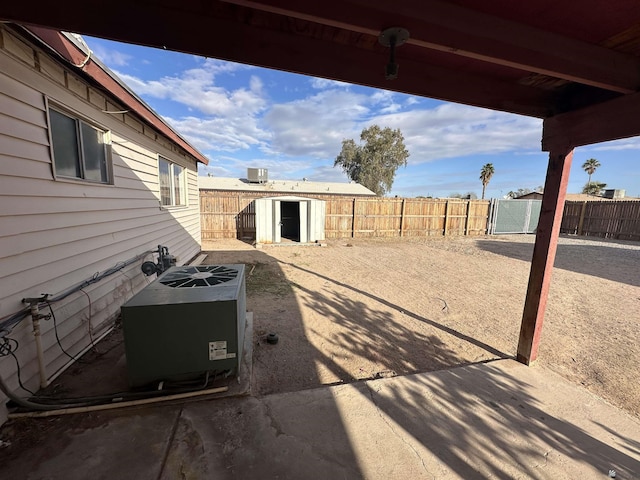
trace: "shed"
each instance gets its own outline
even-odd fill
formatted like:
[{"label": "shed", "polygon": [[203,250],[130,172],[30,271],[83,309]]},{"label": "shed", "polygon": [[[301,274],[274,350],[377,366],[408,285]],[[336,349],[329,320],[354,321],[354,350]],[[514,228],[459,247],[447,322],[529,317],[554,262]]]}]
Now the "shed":
[{"label": "shed", "polygon": [[256,230],[256,244],[263,244],[280,243],[287,242],[311,243],[321,241],[325,239],[324,231],[326,207],[324,200],[294,196],[280,196],[278,197],[263,197],[255,200]]}]

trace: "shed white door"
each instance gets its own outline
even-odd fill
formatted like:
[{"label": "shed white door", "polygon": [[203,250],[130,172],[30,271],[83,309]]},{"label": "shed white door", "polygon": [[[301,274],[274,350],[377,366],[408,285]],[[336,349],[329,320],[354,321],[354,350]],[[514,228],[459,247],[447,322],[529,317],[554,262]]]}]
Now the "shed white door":
[{"label": "shed white door", "polygon": [[325,227],[326,205],[326,201],[315,199],[311,199],[309,202],[309,214],[308,218],[309,242],[315,242],[325,240]]},{"label": "shed white door", "polygon": [[282,214],[281,201],[275,200],[273,202],[273,243],[281,243],[282,218]]},{"label": "shed white door", "polygon": [[255,200],[255,214],[256,236],[256,243],[273,243],[274,239],[274,228],[273,219],[274,215],[273,210],[273,200],[269,198],[259,198]]}]

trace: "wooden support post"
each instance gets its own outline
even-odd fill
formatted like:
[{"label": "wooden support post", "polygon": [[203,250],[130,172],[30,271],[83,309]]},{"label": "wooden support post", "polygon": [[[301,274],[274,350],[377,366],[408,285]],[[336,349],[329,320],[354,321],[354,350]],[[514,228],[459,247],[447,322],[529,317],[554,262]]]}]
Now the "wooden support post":
[{"label": "wooden support post", "polygon": [[559,233],[563,214],[564,203],[573,153],[572,149],[567,148],[562,150],[554,150],[550,152],[549,161],[536,237],[526,298],[524,308],[516,360],[527,365],[536,360],[549,290],[552,271],[556,253]]},{"label": "wooden support post", "polygon": [[577,230],[577,235],[580,236],[583,234],[583,228],[585,215],[586,211],[587,203],[585,200],[582,205],[581,210],[578,227]]},{"label": "wooden support post", "polygon": [[405,211],[405,204],[406,200],[404,197],[402,200],[401,208],[400,227],[400,234],[399,232],[400,237],[403,237],[403,232],[405,221],[404,223]]}]

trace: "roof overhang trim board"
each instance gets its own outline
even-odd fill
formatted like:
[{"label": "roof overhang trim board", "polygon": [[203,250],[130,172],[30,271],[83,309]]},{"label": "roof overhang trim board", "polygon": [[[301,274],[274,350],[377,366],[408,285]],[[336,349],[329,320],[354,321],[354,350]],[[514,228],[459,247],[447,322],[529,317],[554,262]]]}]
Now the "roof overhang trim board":
[{"label": "roof overhang trim board", "polygon": [[25,29],[47,47],[51,49],[76,68],[99,84],[109,93],[143,120],[182,148],[201,163],[208,164],[208,159],[199,152],[170,127],[147,105],[125,87],[97,62],[92,61],[90,57],[87,62],[87,56],[74,42],[59,31],[41,27],[32,26]]}]

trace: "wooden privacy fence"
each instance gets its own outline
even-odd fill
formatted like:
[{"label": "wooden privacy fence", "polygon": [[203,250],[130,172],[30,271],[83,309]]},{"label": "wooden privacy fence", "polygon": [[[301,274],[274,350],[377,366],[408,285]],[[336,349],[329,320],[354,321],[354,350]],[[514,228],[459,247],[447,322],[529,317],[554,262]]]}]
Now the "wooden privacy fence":
[{"label": "wooden privacy fence", "polygon": [[561,233],[629,240],[640,240],[640,201],[566,201],[561,227]]},{"label": "wooden privacy fence", "polygon": [[[487,230],[490,202],[486,200],[431,199],[395,198],[361,198],[312,195],[304,195],[311,198],[319,198],[326,201],[325,238],[362,237],[409,237],[453,235],[484,235]],[[241,194],[235,195],[206,190],[200,192],[200,203],[202,240],[226,238],[255,239],[255,214],[253,201],[262,195]]]},{"label": "wooden privacy fence", "polygon": [[326,202],[325,234],[327,238],[354,237],[410,237],[442,235],[485,235],[489,210],[489,201],[397,198],[357,199],[333,199]]}]

